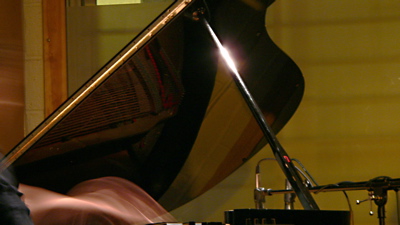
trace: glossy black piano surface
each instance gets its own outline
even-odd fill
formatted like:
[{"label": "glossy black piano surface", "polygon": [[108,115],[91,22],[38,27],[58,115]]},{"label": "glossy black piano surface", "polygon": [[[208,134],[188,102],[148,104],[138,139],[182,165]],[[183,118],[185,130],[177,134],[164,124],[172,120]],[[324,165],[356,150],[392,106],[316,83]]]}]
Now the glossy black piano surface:
[{"label": "glossy black piano surface", "polygon": [[350,218],[351,216],[349,211],[341,211],[319,210],[318,211],[312,210],[290,210],[268,209],[234,209],[236,210],[225,211],[225,223],[233,225],[254,224],[259,224],[266,225],[270,224],[283,225],[350,225]]},{"label": "glossy black piano surface", "polygon": [[[193,19],[193,12],[204,7],[206,17],[225,46],[229,49],[236,60],[244,80],[274,131],[279,132],[295,111],[301,100],[304,88],[303,78],[299,69],[293,61],[271,41],[264,26],[266,9],[274,1],[268,0],[254,1],[255,5],[249,5],[239,0],[210,0],[206,1],[176,1],[171,7],[183,2],[185,7],[178,15],[170,16],[164,21],[166,25],[150,38],[131,55],[116,67],[116,62],[133,46],[172,9],[167,10],[92,78],[57,110],[10,152],[9,156],[18,155],[13,165],[21,182],[63,193],[81,181],[106,176],[119,176],[138,184],[168,210],[174,209],[204,193],[229,175],[259,150],[265,143],[263,135],[228,75],[221,69],[216,48],[202,24]],[[230,108],[223,113],[217,113],[224,98],[218,91],[220,87],[229,89],[233,99]],[[22,150],[23,155],[14,154]]]}]

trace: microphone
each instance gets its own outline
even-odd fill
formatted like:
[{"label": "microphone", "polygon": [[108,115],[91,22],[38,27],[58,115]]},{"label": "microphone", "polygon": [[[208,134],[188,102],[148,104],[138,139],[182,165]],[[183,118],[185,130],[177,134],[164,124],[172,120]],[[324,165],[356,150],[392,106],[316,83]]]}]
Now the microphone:
[{"label": "microphone", "polygon": [[255,208],[258,209],[264,209],[265,197],[263,193],[264,189],[265,188],[260,187],[261,184],[260,179],[260,169],[259,164],[257,164],[256,169],[256,174],[255,178],[256,182],[256,186],[254,190],[254,194]]},{"label": "microphone", "polygon": [[268,160],[276,160],[273,158],[264,158],[260,160],[259,161],[256,166],[255,173],[255,185],[254,194],[255,208],[258,209],[264,209],[265,197],[264,193],[265,189],[264,187],[261,187],[260,167],[260,163],[263,161]]},{"label": "microphone", "polygon": [[[288,193],[284,194],[284,209],[289,210],[293,210],[294,208],[294,204],[296,196],[296,194],[294,193]],[[292,188],[291,184],[290,183],[286,178],[285,180],[285,189],[287,190],[291,190]]]},{"label": "microphone", "polygon": [[[255,170],[255,182],[254,197],[255,205],[256,209],[264,209],[265,198],[265,194],[264,193],[266,189],[265,188],[261,186],[261,179],[260,164],[262,161],[271,160],[276,161],[276,159],[272,158],[262,158],[257,164]],[[298,163],[302,169],[299,168],[295,166],[293,167],[305,178],[304,183],[305,181],[305,186],[309,187],[313,187],[314,185],[312,184],[318,185],[317,183],[311,175],[300,161],[296,159],[291,159],[294,161]],[[287,193],[285,194],[284,195],[284,208],[288,210],[290,210],[294,209],[294,204],[296,196],[296,193]],[[288,179],[285,179],[285,189],[288,190],[292,190],[292,187]]]}]

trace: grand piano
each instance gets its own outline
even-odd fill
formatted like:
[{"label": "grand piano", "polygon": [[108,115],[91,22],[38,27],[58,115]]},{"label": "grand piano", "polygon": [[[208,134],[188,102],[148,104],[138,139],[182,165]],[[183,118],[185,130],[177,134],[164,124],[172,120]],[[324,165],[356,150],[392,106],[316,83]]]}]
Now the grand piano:
[{"label": "grand piano", "polygon": [[[294,113],[300,102],[304,91],[304,80],[298,67],[282,50],[273,43],[265,29],[264,22],[266,10],[273,0],[242,1],[238,0],[178,0],[174,2],[66,101],[13,149],[1,162],[1,170],[13,167],[20,182],[63,194],[81,182],[102,177],[120,177],[138,185],[168,211],[175,209],[204,193],[223,180],[259,151],[262,146],[269,144],[305,210],[238,210],[227,213],[227,224],[272,224],[272,217],[275,224],[350,224],[350,214],[346,211],[328,211],[319,209],[298,173],[293,168],[292,161],[273,135],[281,130]],[[218,90],[231,89],[237,100],[232,103],[234,111],[227,114],[218,113],[221,101],[225,100]],[[220,54],[219,40],[236,62],[238,70],[233,72],[224,58]],[[216,122],[221,129],[210,129]],[[242,114],[242,119],[236,120]]]}]

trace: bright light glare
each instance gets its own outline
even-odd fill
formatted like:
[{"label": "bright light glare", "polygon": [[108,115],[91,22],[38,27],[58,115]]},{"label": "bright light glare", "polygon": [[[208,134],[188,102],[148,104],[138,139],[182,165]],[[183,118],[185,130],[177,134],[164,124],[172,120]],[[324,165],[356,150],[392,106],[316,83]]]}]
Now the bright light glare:
[{"label": "bright light glare", "polygon": [[225,47],[221,47],[220,50],[222,56],[225,60],[230,69],[236,73],[238,73],[234,60],[232,59],[228,51]]},{"label": "bright light glare", "polygon": [[225,47],[223,47],[217,36],[214,32],[212,28],[210,27],[208,23],[205,24],[211,35],[221,54],[221,55],[224,59],[227,65],[239,80],[241,79],[240,77],[234,61],[231,57],[228,51]]}]

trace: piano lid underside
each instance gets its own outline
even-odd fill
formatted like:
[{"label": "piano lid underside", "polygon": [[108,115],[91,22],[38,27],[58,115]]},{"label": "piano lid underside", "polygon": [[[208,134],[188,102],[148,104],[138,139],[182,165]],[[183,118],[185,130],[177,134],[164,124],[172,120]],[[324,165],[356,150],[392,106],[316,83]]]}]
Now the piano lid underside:
[{"label": "piano lid underside", "polygon": [[[257,151],[256,147],[262,139],[262,134],[231,80],[219,63],[216,49],[203,26],[183,14],[191,15],[191,11],[198,8],[202,1],[195,1],[194,6],[188,8],[120,67],[106,80],[92,92],[54,127],[26,152],[14,165],[21,182],[64,193],[81,181],[106,176],[119,176],[130,180],[143,188],[169,210],[176,208],[210,189],[240,166]],[[275,132],[280,130],[296,110],[302,96],[304,84],[299,69],[269,38],[264,26],[265,11],[271,1],[259,1],[263,6],[256,9],[239,0],[210,1],[208,6],[211,23],[221,38],[240,60],[240,72]],[[227,24],[240,24],[234,29]]]}]

